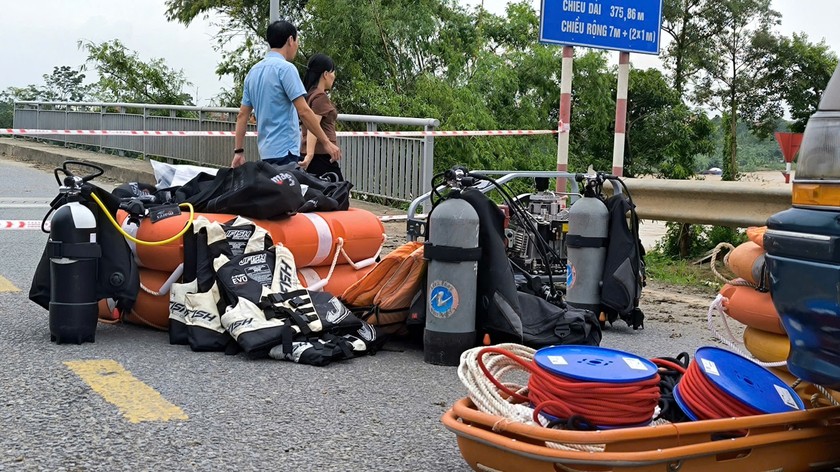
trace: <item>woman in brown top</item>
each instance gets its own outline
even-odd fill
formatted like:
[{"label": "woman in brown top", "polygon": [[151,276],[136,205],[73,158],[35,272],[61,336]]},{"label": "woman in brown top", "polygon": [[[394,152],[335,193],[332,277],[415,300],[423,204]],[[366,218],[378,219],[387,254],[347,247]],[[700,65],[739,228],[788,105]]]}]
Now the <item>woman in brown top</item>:
[{"label": "woman in brown top", "polygon": [[[337,110],[326,93],[333,86],[335,79],[335,65],[331,58],[323,54],[316,54],[310,59],[303,80],[303,84],[307,92],[306,102],[320,121],[320,125],[330,142],[336,144],[335,122],[337,118]],[[320,176],[330,173],[334,173],[338,180],[344,180],[340,167],[326,151],[324,144],[318,141],[312,132],[303,128],[301,144],[301,154],[304,158],[300,164],[308,173]]]}]

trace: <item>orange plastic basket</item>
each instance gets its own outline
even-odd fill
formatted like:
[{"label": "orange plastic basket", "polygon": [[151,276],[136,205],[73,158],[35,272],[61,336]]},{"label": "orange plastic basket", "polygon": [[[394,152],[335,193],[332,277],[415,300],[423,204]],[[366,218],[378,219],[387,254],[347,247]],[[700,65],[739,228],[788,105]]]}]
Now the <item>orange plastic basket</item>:
[{"label": "orange plastic basket", "polygon": [[478,411],[468,397],[458,401],[442,418],[443,425],[456,434],[463,458],[476,471],[536,472],[545,471],[640,471],[682,472],[691,471],[733,471],[742,472],[775,470],[794,471],[823,470],[840,465],[840,406],[777,414],[599,431],[570,431],[550,429],[514,422]]}]

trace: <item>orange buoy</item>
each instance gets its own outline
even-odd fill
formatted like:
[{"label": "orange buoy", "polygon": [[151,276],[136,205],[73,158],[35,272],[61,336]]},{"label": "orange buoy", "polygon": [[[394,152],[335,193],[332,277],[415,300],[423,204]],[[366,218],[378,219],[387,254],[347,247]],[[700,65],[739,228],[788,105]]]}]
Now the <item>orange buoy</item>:
[{"label": "orange buoy", "polygon": [[726,263],[727,267],[734,272],[736,276],[746,280],[754,285],[758,285],[769,286],[768,274],[765,268],[765,249],[752,241],[747,241],[738,246],[727,256]]},{"label": "orange buoy", "polygon": [[[367,210],[352,208],[346,211],[299,213],[283,220],[251,220],[256,224],[267,230],[275,243],[282,243],[293,253],[297,267],[330,266],[339,248],[340,239],[345,256],[339,255],[338,264],[346,263],[347,258],[357,263],[377,256],[385,239],[384,227],[378,217]],[[153,246],[129,243],[140,266],[156,270],[172,272],[183,260],[183,238],[165,244]],[[127,213],[119,211],[117,220],[128,233],[143,241],[161,241],[176,235],[188,221],[189,213],[183,212],[179,215],[152,222],[149,218],[143,219],[138,227],[127,222]],[[234,219],[236,215],[205,213],[196,213],[196,217],[203,216],[211,221],[225,222]]]},{"label": "orange buoy", "polygon": [[357,270],[346,264],[336,265],[328,281],[323,282],[329,273],[330,267],[326,266],[316,267],[303,267],[298,270],[298,277],[302,285],[308,288],[313,287],[337,296],[339,296],[350,286],[363,277],[375,267],[375,263]]},{"label": "orange buoy", "polygon": [[719,293],[727,298],[723,303],[725,313],[743,324],[765,331],[778,334],[786,334],[769,292],[761,292],[748,286],[725,284]]},{"label": "orange buoy", "polygon": [[743,339],[745,347],[753,357],[763,362],[779,362],[786,361],[790,350],[790,343],[787,335],[763,331],[754,327],[748,326],[743,333]]},{"label": "orange buoy", "polygon": [[747,228],[746,233],[748,239],[762,248],[764,248],[764,236],[767,230],[767,226],[763,226],[759,227],[751,227]]},{"label": "orange buoy", "polygon": [[124,320],[129,323],[153,327],[159,329],[168,330],[169,308],[169,287],[167,283],[172,273],[144,268],[140,268],[139,273],[141,286],[135,303],[131,311],[125,315]]}]

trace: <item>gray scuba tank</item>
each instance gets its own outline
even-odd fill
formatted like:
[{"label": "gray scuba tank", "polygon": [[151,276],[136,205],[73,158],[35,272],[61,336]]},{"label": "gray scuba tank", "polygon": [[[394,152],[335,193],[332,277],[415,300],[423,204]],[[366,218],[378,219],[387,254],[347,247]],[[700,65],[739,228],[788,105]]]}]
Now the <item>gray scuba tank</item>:
[{"label": "gray scuba tank", "polygon": [[473,347],[476,340],[477,257],[464,261],[462,256],[478,249],[479,227],[479,218],[474,208],[467,202],[459,198],[449,198],[438,205],[429,217],[429,239],[425,247],[425,256],[429,261],[427,270],[426,313],[426,322],[424,334],[424,359],[427,364],[457,366],[462,352]]},{"label": "gray scuba tank", "polygon": [[566,302],[574,307],[589,310],[598,315],[601,310],[601,286],[607,250],[609,215],[606,205],[598,196],[598,189],[602,180],[597,175],[588,175],[578,178],[587,180],[583,198],[578,199],[569,209],[569,229],[567,237],[567,285]]}]

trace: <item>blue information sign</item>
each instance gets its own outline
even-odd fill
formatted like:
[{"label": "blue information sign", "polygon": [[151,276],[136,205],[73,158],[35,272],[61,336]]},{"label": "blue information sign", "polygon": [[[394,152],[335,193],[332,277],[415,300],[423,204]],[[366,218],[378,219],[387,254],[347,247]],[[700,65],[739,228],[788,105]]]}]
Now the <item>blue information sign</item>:
[{"label": "blue information sign", "polygon": [[661,23],[662,0],[542,0],[539,42],[652,54],[658,54]]}]

